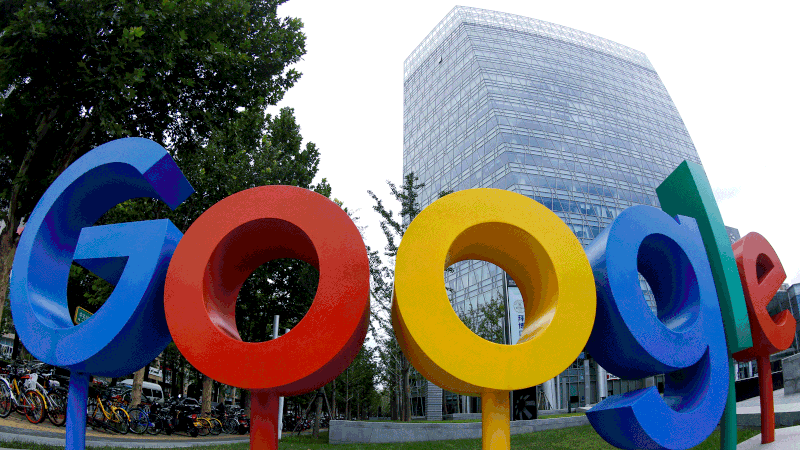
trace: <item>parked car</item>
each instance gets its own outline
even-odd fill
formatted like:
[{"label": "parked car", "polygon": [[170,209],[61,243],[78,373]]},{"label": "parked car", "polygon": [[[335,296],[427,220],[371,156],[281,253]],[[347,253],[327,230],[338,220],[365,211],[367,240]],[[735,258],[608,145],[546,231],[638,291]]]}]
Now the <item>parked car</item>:
[{"label": "parked car", "polygon": [[[145,381],[143,384],[142,395],[153,402],[163,405],[164,403],[164,395],[161,386],[155,383]],[[125,386],[132,389],[133,379],[126,379],[119,382],[118,385]]]}]

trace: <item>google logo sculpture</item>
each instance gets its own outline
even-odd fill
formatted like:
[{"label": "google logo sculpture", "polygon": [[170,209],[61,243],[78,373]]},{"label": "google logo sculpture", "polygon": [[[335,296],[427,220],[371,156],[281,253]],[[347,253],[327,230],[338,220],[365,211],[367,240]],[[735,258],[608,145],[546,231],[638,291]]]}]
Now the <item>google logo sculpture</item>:
[{"label": "google logo sculpture", "polygon": [[[623,377],[634,378],[667,373],[664,399],[653,387],[609,398],[589,410],[588,419],[602,437],[619,448],[688,449],[705,439],[722,419],[724,449],[736,448],[735,411],[731,358],[767,360],[770,353],[788,347],[795,319],[788,312],[770,318],[764,307],[785,277],[780,261],[764,238],[751,232],[731,249],[705,176],[699,167],[685,162],[657,189],[664,211],[650,207],[632,207],[625,211],[584,251],[565,224],[543,205],[518,194],[492,189],[473,189],[452,194],[427,207],[410,225],[398,251],[392,316],[400,345],[415,367],[428,379],[454,392],[482,396],[484,449],[509,449],[509,391],[537,385],[563,371],[585,346],[602,366]],[[109,208],[132,197],[154,197],[175,208],[194,191],[163,147],[145,139],[129,138],[104,144],[76,161],[55,181],[36,206],[17,247],[11,283],[11,308],[18,334],[28,350],[40,360],[71,370],[66,442],[67,449],[85,448],[85,416],[89,375],[120,376],[135,371],[157,356],[172,338],[191,364],[215,380],[252,391],[251,448],[277,449],[278,396],[306,393],[331,381],[351,363],[366,336],[369,313],[369,271],[365,247],[354,224],[338,206],[316,193],[288,186],[266,186],[239,192],[210,207],[183,235],[167,220],[91,227]],[[239,288],[250,273],[266,261],[286,256],[311,263],[321,272],[317,294],[307,315],[287,334],[270,342],[243,343],[235,326],[235,303]],[[465,259],[483,259],[501,266],[518,282],[526,306],[526,325],[518,345],[504,346],[484,341],[464,326],[449,305],[442,276],[443,268]],[[111,298],[90,320],[73,327],[67,308],[66,283],[73,260],[115,285]],[[762,434],[766,443],[773,423],[770,386],[762,385]],[[638,271],[647,278],[658,299],[658,318],[650,312],[639,289]]]}]

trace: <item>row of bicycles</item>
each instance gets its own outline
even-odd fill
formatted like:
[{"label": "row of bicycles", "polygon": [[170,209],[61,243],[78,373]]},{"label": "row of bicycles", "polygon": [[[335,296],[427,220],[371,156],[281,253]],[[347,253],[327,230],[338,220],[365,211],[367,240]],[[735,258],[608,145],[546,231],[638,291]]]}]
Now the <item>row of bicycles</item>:
[{"label": "row of bicycles", "polygon": [[156,435],[162,432],[169,435],[178,432],[184,432],[193,437],[210,435],[229,434],[244,434],[249,432],[250,426],[250,420],[241,408],[231,408],[220,405],[211,411],[210,415],[202,415],[200,406],[192,399],[173,398],[162,405],[155,403],[144,403],[128,410],[130,431],[140,434],[146,433]]},{"label": "row of bicycles", "polygon": [[[283,432],[291,432],[304,431],[312,428],[315,420],[315,416],[311,415],[304,417],[300,415],[292,414],[288,414],[283,417]],[[320,419],[320,428],[329,428],[330,417],[327,414],[323,414]]]},{"label": "row of bicycles", "polygon": [[168,400],[162,405],[145,397],[143,402],[135,406],[130,406],[130,389],[121,388],[92,388],[90,392],[90,398],[87,409],[87,424],[96,429],[102,429],[124,434],[129,433],[157,435],[161,433],[168,435],[181,432],[193,437],[223,434],[244,434],[249,432],[250,421],[241,408],[229,408],[221,405],[208,415],[203,415],[199,404],[194,399],[178,397]]},{"label": "row of bicycles", "polygon": [[0,370],[0,417],[6,418],[14,411],[23,415],[32,423],[37,424],[49,419],[56,426],[64,426],[66,419],[67,389],[61,386],[62,382],[65,377],[57,376],[52,368],[48,371],[44,370],[44,365],[31,365],[20,362],[15,362]]},{"label": "row of bicycles", "polygon": [[[172,398],[161,405],[145,397],[139,405],[131,405],[131,390],[127,387],[113,387],[107,388],[91,386],[87,406],[87,426],[123,434],[130,432],[155,435],[161,434],[185,433],[192,437],[223,434],[244,434],[249,432],[250,422],[243,409],[220,404],[208,415],[202,414],[200,404],[192,398]],[[55,426],[65,426],[66,417],[68,377],[57,375],[52,367],[39,363],[16,361],[0,369],[0,417],[6,418],[14,411],[25,416],[30,423],[38,424],[48,419]]]}]

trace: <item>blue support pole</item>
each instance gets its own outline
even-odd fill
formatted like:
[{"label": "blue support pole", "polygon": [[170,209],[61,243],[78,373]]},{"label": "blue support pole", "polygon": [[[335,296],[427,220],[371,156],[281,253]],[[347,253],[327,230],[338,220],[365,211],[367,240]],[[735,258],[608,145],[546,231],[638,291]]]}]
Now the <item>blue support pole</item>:
[{"label": "blue support pole", "polygon": [[70,376],[70,384],[68,394],[68,398],[66,416],[66,450],[85,450],[85,439],[88,393],[90,375],[73,371]]}]

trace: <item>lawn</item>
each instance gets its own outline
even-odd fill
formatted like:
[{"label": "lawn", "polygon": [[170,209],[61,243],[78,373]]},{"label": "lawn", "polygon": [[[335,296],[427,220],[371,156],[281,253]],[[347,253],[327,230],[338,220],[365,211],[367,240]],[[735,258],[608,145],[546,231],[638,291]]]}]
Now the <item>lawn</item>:
[{"label": "lawn", "polygon": [[[439,423],[437,424],[446,423],[472,423],[481,422],[481,419],[450,420],[442,420],[436,421],[420,420],[414,419],[411,423]],[[540,415],[537,419],[547,419],[564,417],[577,416],[585,415],[585,412],[578,412],[574,413],[552,414],[544,415]],[[370,420],[370,422],[393,423],[408,423],[408,422],[397,420],[390,420]]]},{"label": "lawn", "polygon": [[[591,426],[583,426],[511,436],[511,449],[549,449],[590,450],[603,449],[614,450],[612,446],[604,442]],[[328,444],[327,434],[323,434],[320,439],[314,439],[309,436],[291,437],[282,440],[279,449],[284,450],[381,450],[385,449],[418,450],[439,450],[454,449],[477,450],[481,448],[481,440],[475,439],[397,444],[362,444],[334,445]],[[10,442],[0,442],[0,447],[39,450],[54,450],[58,447]],[[719,450],[719,432],[715,431],[705,442],[694,448],[705,450]],[[249,443],[231,445],[207,446],[193,447],[202,450],[245,450],[249,448]],[[742,442],[758,434],[760,430],[754,429],[739,429],[738,441]],[[119,449],[115,447],[104,447],[105,450]]]}]

